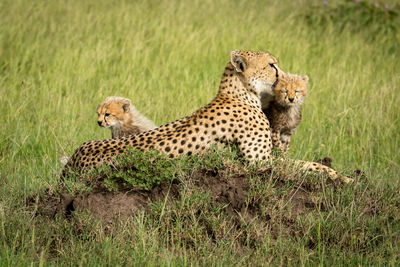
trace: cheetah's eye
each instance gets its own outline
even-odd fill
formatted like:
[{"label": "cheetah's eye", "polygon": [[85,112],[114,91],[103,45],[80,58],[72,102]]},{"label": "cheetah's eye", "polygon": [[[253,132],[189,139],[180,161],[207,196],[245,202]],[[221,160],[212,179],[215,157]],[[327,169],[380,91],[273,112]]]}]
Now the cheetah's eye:
[{"label": "cheetah's eye", "polygon": [[295,93],[298,93],[300,91],[296,90],[295,89]]},{"label": "cheetah's eye", "polygon": [[105,117],[108,117],[110,114],[111,113],[105,113]]}]

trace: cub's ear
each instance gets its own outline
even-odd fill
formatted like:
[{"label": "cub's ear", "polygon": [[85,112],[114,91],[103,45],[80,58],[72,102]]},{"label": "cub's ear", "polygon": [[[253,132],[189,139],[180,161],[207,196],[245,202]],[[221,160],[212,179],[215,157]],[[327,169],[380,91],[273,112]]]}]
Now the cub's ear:
[{"label": "cub's ear", "polygon": [[124,112],[128,112],[130,110],[131,102],[130,100],[126,99],[122,101],[122,107],[124,111]]},{"label": "cub's ear", "polygon": [[305,76],[300,77],[307,83],[309,82],[309,78],[306,74]]},{"label": "cub's ear", "polygon": [[247,62],[246,58],[242,55],[241,54],[239,50],[236,50],[231,52],[231,63],[234,67],[237,72],[243,72],[246,70],[247,66]]}]

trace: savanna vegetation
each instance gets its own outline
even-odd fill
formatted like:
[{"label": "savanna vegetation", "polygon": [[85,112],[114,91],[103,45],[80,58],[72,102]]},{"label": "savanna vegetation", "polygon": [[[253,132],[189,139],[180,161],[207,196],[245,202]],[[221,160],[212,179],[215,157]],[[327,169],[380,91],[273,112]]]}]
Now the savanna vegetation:
[{"label": "savanna vegetation", "polygon": [[[140,265],[283,265],[290,264],[313,265],[398,265],[400,261],[400,152],[400,99],[396,94],[400,85],[398,70],[400,57],[400,16],[397,1],[207,1],[45,1],[3,0],[0,5],[0,258],[2,265],[52,264],[57,265],[99,264]],[[289,157],[314,161],[327,157],[333,158],[333,168],[354,178],[356,182],[352,186],[330,181],[323,177],[298,172],[289,166],[271,163],[260,166],[247,166],[234,151],[213,151],[203,156],[167,161],[162,155],[134,153],[120,159],[120,170],[116,172],[105,167],[83,176],[73,177],[67,181],[65,191],[60,190],[60,156],[71,154],[83,141],[109,138],[109,132],[96,125],[96,107],[107,95],[127,96],[141,112],[160,125],[189,114],[214,98],[230,51],[235,49],[268,51],[279,59],[279,66],[286,71],[310,76],[309,95],[303,106],[303,119],[292,139]],[[134,210],[112,209],[109,196],[115,197],[114,202],[133,206]],[[75,207],[68,207],[73,198]]]}]

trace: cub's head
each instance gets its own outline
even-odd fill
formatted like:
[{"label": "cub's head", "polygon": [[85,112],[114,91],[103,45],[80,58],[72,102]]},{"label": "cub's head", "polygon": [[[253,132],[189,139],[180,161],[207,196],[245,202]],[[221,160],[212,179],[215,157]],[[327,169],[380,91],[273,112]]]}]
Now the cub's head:
[{"label": "cub's head", "polygon": [[303,103],[304,99],[307,94],[308,82],[309,79],[308,76],[300,76],[293,74],[287,74],[283,75],[274,89],[274,98],[277,103],[283,106],[300,105]]},{"label": "cub's head", "polygon": [[107,128],[119,125],[123,123],[125,118],[129,116],[129,112],[131,107],[131,101],[128,99],[120,97],[111,96],[106,98],[102,103],[100,103],[97,109],[98,119],[98,124],[100,127]]},{"label": "cub's head", "polygon": [[260,98],[265,94],[273,95],[273,88],[278,82],[280,76],[284,73],[278,66],[278,62],[276,58],[266,52],[260,52],[240,51],[236,50],[231,52],[231,63],[238,74],[241,80],[245,86],[250,92],[255,92]]}]

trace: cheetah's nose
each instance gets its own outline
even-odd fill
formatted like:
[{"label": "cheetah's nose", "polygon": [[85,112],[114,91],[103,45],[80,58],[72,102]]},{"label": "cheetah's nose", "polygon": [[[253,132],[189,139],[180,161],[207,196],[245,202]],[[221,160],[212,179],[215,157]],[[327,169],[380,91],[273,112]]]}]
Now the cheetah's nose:
[{"label": "cheetah's nose", "polygon": [[101,121],[100,121],[97,122],[100,127],[102,123]]},{"label": "cheetah's nose", "polygon": [[289,101],[292,102],[294,101],[294,98],[289,98]]}]

